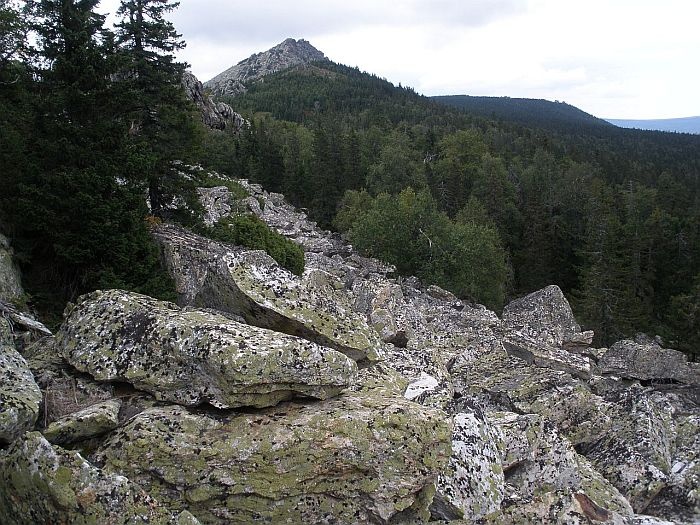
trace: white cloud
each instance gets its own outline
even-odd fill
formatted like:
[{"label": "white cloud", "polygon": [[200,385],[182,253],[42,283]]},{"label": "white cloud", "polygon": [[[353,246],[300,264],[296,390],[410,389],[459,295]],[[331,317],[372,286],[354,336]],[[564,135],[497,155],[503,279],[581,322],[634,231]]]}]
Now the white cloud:
[{"label": "white cloud", "polygon": [[[695,95],[700,82],[700,69],[696,67],[700,49],[700,35],[695,26],[700,18],[700,3],[695,0],[441,0],[325,0],[268,0],[184,0],[171,18],[189,44],[180,57],[190,63],[195,74],[206,80],[255,52],[263,51],[288,37],[305,38],[336,62],[358,67],[429,94],[465,94],[562,99],[598,116],[620,118],[659,118],[700,114],[700,99]],[[114,11],[118,0],[102,0],[103,9]]]}]

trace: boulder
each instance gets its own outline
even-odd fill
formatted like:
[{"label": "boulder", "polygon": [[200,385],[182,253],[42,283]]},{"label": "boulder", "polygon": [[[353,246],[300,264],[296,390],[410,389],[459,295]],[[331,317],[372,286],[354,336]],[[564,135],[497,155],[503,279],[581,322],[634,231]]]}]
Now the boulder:
[{"label": "boulder", "polygon": [[60,445],[69,444],[98,436],[115,429],[119,424],[119,412],[122,402],[118,399],[111,399],[100,403],[96,404],[74,413],[65,416],[49,424],[42,433],[49,442]]},{"label": "boulder", "polygon": [[561,347],[564,342],[579,339],[578,335],[581,331],[568,302],[559,287],[555,285],[550,285],[545,288],[513,301],[504,307],[502,317],[504,330],[511,332],[516,332],[526,337],[553,347]]},{"label": "boulder", "polygon": [[627,378],[658,382],[674,382],[690,384],[700,386],[700,373],[690,367],[686,355],[678,351],[661,347],[658,342],[647,338],[639,338],[635,340],[625,340],[615,343],[602,357],[597,364],[602,374],[619,376]]},{"label": "boulder", "polygon": [[238,323],[206,311],[182,310],[174,304],[160,301],[142,295],[116,290],[94,292],[80,298],[77,304],[67,311],[65,320],[56,338],[59,351],[72,366],[100,381],[122,381],[153,394],[156,398],[186,405],[210,404],[220,408],[247,406],[265,407],[274,405],[297,394],[323,399],[337,394],[350,384],[356,372],[356,364],[343,354],[305,340]]},{"label": "boulder", "polygon": [[158,525],[195,525],[199,522],[189,513],[174,513],[163,508],[150,496],[122,475],[103,472],[89,463],[77,452],[64,450],[53,446],[38,432],[30,432],[12,444],[0,457],[0,514],[5,525],[22,525],[30,523],[41,523],[87,525],[99,523],[122,524],[148,523]]},{"label": "boulder", "polygon": [[445,414],[375,390],[361,393],[348,393],[340,397],[307,405],[288,403],[254,413],[233,415],[224,418],[192,413],[180,407],[153,408],[142,412],[112,434],[96,452],[95,459],[111,472],[122,472],[174,509],[187,508],[205,523],[386,523],[392,520],[425,520],[437,477],[449,459],[451,427]]},{"label": "boulder", "polygon": [[[24,358],[10,344],[0,344],[0,444],[9,443],[20,437],[23,433],[32,429],[36,423],[42,398],[40,390]],[[7,321],[0,316],[0,325],[7,325]]]},{"label": "boulder", "polygon": [[208,226],[212,226],[221,219],[230,215],[234,209],[232,207],[234,198],[230,190],[225,186],[219,186],[208,188],[197,188],[198,198],[204,209],[202,220]]},{"label": "boulder", "polygon": [[353,311],[350,297],[345,290],[339,290],[332,286],[321,287],[316,283],[307,281],[308,274],[300,278],[282,268],[264,252],[236,248],[195,235],[175,226],[163,225],[154,232],[163,247],[166,266],[176,282],[181,304],[201,306],[241,315],[249,324],[300,337],[337,350],[357,361],[376,361],[380,359],[381,341],[364,317]]}]

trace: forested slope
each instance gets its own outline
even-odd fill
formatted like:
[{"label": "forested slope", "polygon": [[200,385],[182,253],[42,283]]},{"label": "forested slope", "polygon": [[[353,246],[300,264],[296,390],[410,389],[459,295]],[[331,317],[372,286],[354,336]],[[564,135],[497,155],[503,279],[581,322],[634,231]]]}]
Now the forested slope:
[{"label": "forested slope", "polygon": [[253,120],[251,127],[238,138],[210,137],[205,157],[210,166],[257,181],[288,196],[295,204],[306,208],[322,224],[344,230],[359,249],[397,264],[401,271],[414,274],[497,308],[505,299],[555,282],[576,298],[576,312],[597,334],[599,345],[640,330],[662,335],[669,343],[690,352],[697,352],[700,251],[700,136],[618,129],[569,106],[555,117],[541,115],[528,124],[527,114],[493,120],[483,111],[472,112],[451,108],[370,74],[336,64],[318,63],[289,69],[250,86],[246,94],[226,101]]}]

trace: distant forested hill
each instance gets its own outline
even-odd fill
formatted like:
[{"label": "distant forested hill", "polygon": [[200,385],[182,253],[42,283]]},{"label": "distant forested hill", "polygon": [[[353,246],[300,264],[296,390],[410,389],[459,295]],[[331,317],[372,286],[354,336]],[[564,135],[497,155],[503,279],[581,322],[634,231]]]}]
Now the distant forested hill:
[{"label": "distant forested hill", "polygon": [[666,119],[638,120],[608,119],[606,120],[618,127],[629,128],[683,133],[700,134],[700,116],[693,117]]},{"label": "distant forested hill", "polygon": [[528,126],[567,132],[583,131],[598,127],[610,127],[609,123],[564,102],[555,102],[539,99],[458,95],[430,97],[439,102],[468,112],[472,114],[496,120],[503,120]]}]

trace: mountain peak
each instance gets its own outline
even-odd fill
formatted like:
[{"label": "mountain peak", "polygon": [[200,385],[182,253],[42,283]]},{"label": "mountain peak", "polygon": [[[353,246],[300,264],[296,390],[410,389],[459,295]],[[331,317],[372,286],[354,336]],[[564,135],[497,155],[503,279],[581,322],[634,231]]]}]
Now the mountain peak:
[{"label": "mountain peak", "polygon": [[301,64],[305,64],[316,61],[326,60],[325,55],[306,40],[302,39],[287,38],[279,44],[266,51],[254,54],[204,83],[205,87],[211,90],[213,94],[218,96],[223,95],[235,96],[246,91],[246,85],[267,75]]}]

